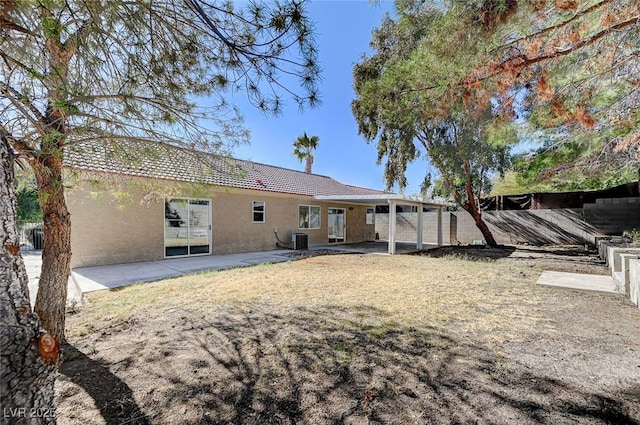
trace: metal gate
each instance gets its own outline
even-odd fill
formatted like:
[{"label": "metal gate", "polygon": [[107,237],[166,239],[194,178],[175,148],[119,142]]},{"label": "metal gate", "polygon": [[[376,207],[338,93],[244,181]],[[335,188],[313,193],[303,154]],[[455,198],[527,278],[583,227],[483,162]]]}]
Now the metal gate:
[{"label": "metal gate", "polygon": [[20,221],[17,223],[18,229],[20,249],[23,251],[35,251],[43,249],[44,236],[43,231],[43,222],[24,221]]}]

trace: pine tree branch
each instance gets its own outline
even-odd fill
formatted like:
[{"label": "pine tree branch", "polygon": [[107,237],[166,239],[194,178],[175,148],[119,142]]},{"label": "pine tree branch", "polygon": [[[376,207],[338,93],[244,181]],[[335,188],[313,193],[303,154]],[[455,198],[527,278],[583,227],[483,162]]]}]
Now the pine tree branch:
[{"label": "pine tree branch", "polygon": [[[533,57],[528,57],[523,54],[517,55],[504,60],[500,64],[492,66],[490,71],[481,76],[469,76],[466,78],[452,83],[448,85],[448,89],[464,87],[472,87],[478,83],[486,81],[499,75],[508,68],[519,70],[527,68],[539,63],[563,57],[569,54],[593,44],[599,40],[613,33],[634,25],[638,25],[640,21],[640,14],[610,26],[596,33],[590,37],[580,40],[569,47],[561,50],[557,50],[551,53]],[[442,87],[438,85],[431,85],[403,91],[403,93],[431,90]]]},{"label": "pine tree branch", "polygon": [[0,139],[8,141],[11,146],[22,155],[28,157],[35,157],[38,152],[34,149],[27,143],[20,139],[15,138],[6,128],[3,124],[0,124]]},{"label": "pine tree branch", "polygon": [[41,135],[45,135],[46,118],[31,102],[27,101],[25,96],[17,90],[5,83],[4,83],[0,89],[0,93],[12,103],[21,113],[25,117],[31,122]]},{"label": "pine tree branch", "polygon": [[518,43],[538,37],[556,29],[561,28],[566,26],[572,22],[602,7],[607,4],[612,2],[614,0],[605,0],[593,5],[577,13],[570,18],[557,24],[547,27],[541,30],[534,33],[523,36],[507,43],[501,47],[505,47],[518,44]]}]

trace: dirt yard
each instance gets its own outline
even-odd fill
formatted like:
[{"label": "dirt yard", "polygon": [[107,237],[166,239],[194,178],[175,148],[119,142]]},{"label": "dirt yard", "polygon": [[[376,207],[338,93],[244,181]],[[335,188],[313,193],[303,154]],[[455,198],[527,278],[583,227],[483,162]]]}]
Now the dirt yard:
[{"label": "dirt yard", "polygon": [[620,296],[558,289],[534,285],[542,269],[603,272],[603,267],[587,253],[504,248],[500,250],[442,249],[422,255],[333,255],[185,277],[89,294],[90,305],[68,317],[69,346],[65,350],[57,386],[59,424],[268,424],[640,424],[640,311]]}]

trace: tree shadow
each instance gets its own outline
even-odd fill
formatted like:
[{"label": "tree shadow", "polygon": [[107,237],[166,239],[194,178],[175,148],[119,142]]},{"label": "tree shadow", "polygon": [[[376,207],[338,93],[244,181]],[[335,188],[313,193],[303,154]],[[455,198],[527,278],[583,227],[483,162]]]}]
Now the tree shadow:
[{"label": "tree shadow", "polygon": [[[542,424],[568,423],[639,424],[640,412],[634,405],[640,386],[624,389],[618,394],[589,390],[566,381],[534,373],[527,367],[482,344],[451,335],[432,327],[408,327],[389,321],[385,312],[366,307],[346,309],[338,306],[314,309],[290,307],[284,315],[280,309],[265,305],[246,308],[220,307],[206,317],[177,326],[182,344],[172,346],[165,341],[158,342],[165,350],[128,367],[143,368],[152,380],[165,390],[158,396],[163,409],[156,411],[154,423],[196,423],[248,425],[269,424],[340,424],[363,423],[377,424],[502,423]],[[173,371],[179,361],[185,366]],[[172,413],[181,409],[185,412],[178,416]],[[103,414],[109,408],[100,403]],[[91,386],[86,380],[81,386]]]},{"label": "tree shadow", "polygon": [[497,211],[486,213],[484,217],[487,223],[493,230],[497,230],[499,239],[508,240],[514,243],[527,243],[535,245],[564,244],[582,244],[591,239],[586,235],[594,235],[598,233],[595,228],[584,221],[584,217],[575,210],[560,209],[547,216],[543,216],[527,210],[513,211]]},{"label": "tree shadow", "polygon": [[136,402],[131,388],[108,368],[104,363],[91,358],[72,345],[64,345],[63,354],[66,359],[60,364],[59,373],[65,375],[69,380],[83,389],[90,395],[107,425],[118,425],[122,424],[143,425],[151,424],[149,419]]}]

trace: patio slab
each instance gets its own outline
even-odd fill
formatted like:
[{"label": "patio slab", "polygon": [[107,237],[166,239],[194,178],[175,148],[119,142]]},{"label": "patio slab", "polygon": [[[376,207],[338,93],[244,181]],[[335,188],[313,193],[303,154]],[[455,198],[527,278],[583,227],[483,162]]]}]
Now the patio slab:
[{"label": "patio slab", "polygon": [[611,276],[573,273],[550,271],[543,271],[536,283],[541,285],[573,289],[594,291],[624,294],[624,288],[618,287]]},{"label": "patio slab", "polygon": [[168,259],[155,261],[77,268],[73,269],[72,274],[83,293],[99,290],[109,289],[141,282],[146,282],[164,279],[202,271],[212,271],[252,265],[257,264],[283,262],[292,259],[282,255],[283,251],[264,251],[247,253]]},{"label": "patio slab", "polygon": [[[175,258],[154,261],[74,268],[71,273],[68,289],[68,306],[83,306],[84,302],[82,294],[93,291],[110,289],[142,282],[149,282],[199,272],[220,270],[269,263],[274,263],[290,261],[299,258],[291,255],[294,251],[286,250],[263,251],[231,254]],[[312,247],[309,251],[326,250],[334,250],[338,252],[366,254],[370,253],[387,254],[387,243],[383,241],[339,245],[329,245]],[[29,286],[31,302],[35,304],[41,265],[41,252],[23,253],[29,277]],[[415,244],[409,243],[398,244],[399,253],[416,251]],[[432,248],[436,246],[425,244],[424,249]]]}]

